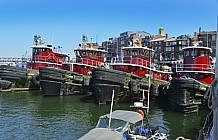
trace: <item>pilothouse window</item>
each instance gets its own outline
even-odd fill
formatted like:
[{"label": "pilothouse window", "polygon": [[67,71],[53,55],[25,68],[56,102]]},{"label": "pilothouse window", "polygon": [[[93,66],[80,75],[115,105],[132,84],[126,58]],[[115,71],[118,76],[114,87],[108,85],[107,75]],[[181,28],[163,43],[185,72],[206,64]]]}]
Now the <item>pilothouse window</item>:
[{"label": "pilothouse window", "polygon": [[76,56],[79,56],[79,52],[78,51],[74,51]]},{"label": "pilothouse window", "polygon": [[192,50],[191,55],[193,57],[197,56],[197,50]]},{"label": "pilothouse window", "polygon": [[202,51],[204,50],[200,51],[200,56],[204,56],[204,51]]},{"label": "pilothouse window", "polygon": [[80,55],[83,56],[87,56],[87,52],[85,51],[80,51]]},{"label": "pilothouse window", "polygon": [[126,56],[129,56],[131,54],[130,51],[131,50],[126,50],[125,53]]},{"label": "pilothouse window", "polygon": [[189,51],[187,51],[189,50],[185,51],[185,56],[189,56]]},{"label": "pilothouse window", "polygon": [[138,55],[138,51],[136,50],[132,50],[132,55],[134,56]]}]

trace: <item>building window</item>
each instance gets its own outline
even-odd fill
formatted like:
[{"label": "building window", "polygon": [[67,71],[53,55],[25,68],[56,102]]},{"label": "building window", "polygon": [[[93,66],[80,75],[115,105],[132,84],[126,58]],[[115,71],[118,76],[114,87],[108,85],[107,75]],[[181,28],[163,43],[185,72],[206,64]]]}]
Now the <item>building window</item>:
[{"label": "building window", "polygon": [[212,35],[212,41],[215,41],[216,39],[216,35]]},{"label": "building window", "polygon": [[186,45],[187,43],[186,42],[188,41],[182,41],[182,45]]}]

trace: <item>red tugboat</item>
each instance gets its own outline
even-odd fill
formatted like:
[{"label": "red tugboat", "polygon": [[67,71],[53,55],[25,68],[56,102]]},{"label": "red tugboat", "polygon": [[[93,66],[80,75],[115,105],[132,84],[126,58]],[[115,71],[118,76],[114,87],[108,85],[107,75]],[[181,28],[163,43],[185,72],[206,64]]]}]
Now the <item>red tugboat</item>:
[{"label": "red tugboat", "polygon": [[109,64],[111,69],[101,68],[97,68],[93,69],[92,74],[92,82],[94,86],[93,88],[95,93],[98,97],[99,103],[106,103],[107,101],[111,101],[111,94],[114,92],[115,97],[114,100],[116,102],[123,100],[129,100],[133,101],[133,100],[137,101],[143,99],[144,99],[144,91],[150,91],[150,86],[151,88],[152,94],[157,96],[160,90],[164,85],[168,84],[168,81],[171,77],[172,72],[170,68],[166,66],[162,67],[158,67],[153,64],[153,56],[155,51],[147,47],[142,47],[140,38],[137,42],[130,42],[128,47],[123,47],[124,56],[122,61],[120,62],[116,60],[110,64]]},{"label": "red tugboat", "polygon": [[[53,67],[57,68],[62,69],[62,65],[64,62],[69,60],[69,56],[66,54],[59,52],[55,52],[51,45],[45,45],[45,43],[41,37],[41,36],[34,35],[34,40],[35,44],[32,47],[32,58],[30,62],[27,62],[27,68],[32,69],[39,70],[40,67],[44,67],[46,66]],[[59,49],[61,48],[59,45],[57,49]]]},{"label": "red tugboat", "polygon": [[211,56],[210,56],[212,52],[212,49],[208,47],[200,46],[198,41],[198,43],[196,43],[192,46],[186,47],[182,49],[183,53],[183,63],[181,66],[177,66],[176,70],[177,76],[178,78],[183,77],[189,77],[194,79],[202,83],[209,84],[214,80],[215,71],[212,61],[213,61]]},{"label": "red tugboat", "polygon": [[[210,55],[213,49],[206,47],[200,45],[201,42],[195,42],[193,46],[190,46],[183,48],[183,64],[178,64],[176,67],[176,71],[177,77],[176,77],[171,80],[169,96],[169,101],[172,107],[176,110],[184,113],[188,113],[197,111],[199,107],[196,103],[198,96],[200,101],[198,104],[205,104],[201,101],[204,101],[203,96],[205,92],[206,88],[208,88],[214,79],[215,74],[215,70],[212,62],[213,62],[212,58]],[[200,95],[198,94],[201,93]]]},{"label": "red tugboat", "polygon": [[43,90],[44,95],[66,95],[75,94],[76,91],[79,91],[79,93],[89,90],[89,85],[91,76],[90,75],[92,71],[93,68],[96,67],[103,66],[104,62],[104,57],[106,53],[106,51],[100,49],[100,47],[96,44],[98,43],[88,43],[87,37],[83,35],[83,43],[79,45],[79,47],[74,50],[76,57],[75,62],[71,61],[71,59],[69,63],[62,63],[62,69],[56,69],[49,67],[41,67],[40,70],[40,83]]},{"label": "red tugboat", "polygon": [[[172,74],[171,67],[167,66],[160,66],[156,65],[153,61],[153,57],[156,51],[152,49],[147,47],[142,47],[140,38],[136,39],[132,39],[134,40],[130,42],[128,47],[123,47],[124,56],[122,61],[117,63],[111,64],[113,68],[114,69],[125,72],[137,75],[141,78],[141,82],[137,83],[139,82],[136,80],[140,78],[133,78],[130,82],[130,88],[131,92],[134,92],[136,85],[140,85],[137,87],[142,87],[142,85],[146,85],[145,84],[145,80],[147,82],[146,84],[150,86],[147,87],[147,89],[152,92],[150,93],[156,96],[159,96],[159,93],[162,92],[163,87],[165,86],[172,77]],[[138,90],[139,92],[139,88],[137,88]],[[147,80],[150,79],[149,81]]]},{"label": "red tugboat", "polygon": [[153,79],[161,81],[168,81],[171,77],[172,73],[170,68],[167,66],[160,67],[155,66],[153,62],[153,58],[155,51],[147,47],[142,47],[140,39],[135,42],[129,42],[129,47],[123,47],[123,49],[124,55],[122,63],[118,63],[110,64],[114,67],[112,68],[118,70],[123,71],[129,73],[135,74],[141,77],[149,76]]},{"label": "red tugboat", "polygon": [[84,34],[83,36],[83,41],[80,45],[79,43],[79,47],[75,49],[74,50],[76,57],[75,61],[70,64],[71,65],[67,64],[63,66],[63,69],[68,70],[81,74],[86,75],[90,73],[94,67],[102,67],[104,66],[106,51],[101,48],[97,43],[93,43],[91,42],[89,43],[87,38]]}]

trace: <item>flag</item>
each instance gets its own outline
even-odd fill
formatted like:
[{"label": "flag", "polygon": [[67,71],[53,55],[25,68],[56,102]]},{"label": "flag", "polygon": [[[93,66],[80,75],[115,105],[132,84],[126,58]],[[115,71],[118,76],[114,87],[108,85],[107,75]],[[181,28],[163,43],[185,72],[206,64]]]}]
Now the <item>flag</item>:
[{"label": "flag", "polygon": [[160,58],[159,58],[161,62],[163,59],[163,57],[161,53],[160,55]]}]

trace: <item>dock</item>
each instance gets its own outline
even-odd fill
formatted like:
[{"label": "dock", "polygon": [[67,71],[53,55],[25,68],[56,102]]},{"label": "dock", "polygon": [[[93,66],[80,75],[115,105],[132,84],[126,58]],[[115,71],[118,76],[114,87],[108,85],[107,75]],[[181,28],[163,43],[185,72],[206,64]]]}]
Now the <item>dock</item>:
[{"label": "dock", "polygon": [[28,88],[10,88],[12,89],[8,89],[0,90],[0,92],[11,92],[24,91],[28,91],[32,89]]}]

